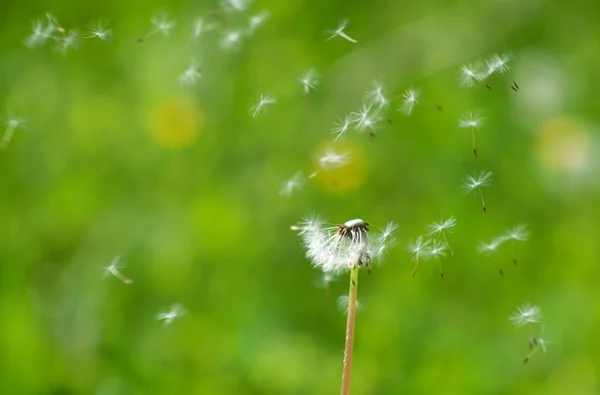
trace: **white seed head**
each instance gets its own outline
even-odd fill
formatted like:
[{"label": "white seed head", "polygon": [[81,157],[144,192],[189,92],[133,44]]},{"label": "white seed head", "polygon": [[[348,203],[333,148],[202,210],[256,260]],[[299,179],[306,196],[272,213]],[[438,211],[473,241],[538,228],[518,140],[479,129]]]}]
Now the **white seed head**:
[{"label": "white seed head", "polygon": [[311,223],[310,226],[305,226],[300,233],[304,245],[306,249],[306,255],[313,265],[327,273],[338,273],[352,269],[356,264],[369,267],[373,262],[381,259],[383,253],[388,247],[391,239],[389,234],[393,228],[389,228],[386,237],[379,235],[370,235],[367,223],[360,219],[356,219],[334,227],[323,228],[322,224]]},{"label": "white seed head", "polygon": [[413,89],[407,89],[402,96],[403,105],[398,110],[408,115],[412,113],[414,106],[418,104],[418,97],[420,94],[419,92]]},{"label": "white seed head", "polygon": [[464,182],[463,187],[469,193],[479,188],[487,187],[491,187],[491,179],[492,173],[483,171],[476,175],[470,175],[466,177]]},{"label": "white seed head", "polygon": [[454,216],[452,216],[447,219],[438,223],[433,223],[428,226],[430,230],[429,235],[437,235],[441,234],[445,232],[451,232],[452,228],[456,227],[456,220]]},{"label": "white seed head", "polygon": [[423,236],[419,236],[415,241],[409,244],[408,248],[412,255],[412,260],[415,261],[419,261],[419,260],[427,257],[429,252],[429,248],[432,241],[428,239],[424,241]]},{"label": "white seed head", "polygon": [[318,278],[316,278],[313,282],[313,283],[317,288],[326,289],[329,287],[329,284],[337,279],[335,275],[331,273],[321,273]]},{"label": "white seed head", "polygon": [[167,325],[171,324],[176,318],[181,316],[185,314],[185,310],[181,304],[176,303],[176,304],[171,305],[167,311],[157,314],[156,317],[159,320],[164,320],[164,324]]},{"label": "white seed head", "polygon": [[242,32],[238,30],[232,30],[224,34],[222,41],[221,42],[221,46],[226,49],[235,47],[236,46],[240,44],[243,36]]},{"label": "white seed head", "polygon": [[361,109],[357,111],[350,114],[351,118],[351,122],[356,125],[357,130],[362,132],[367,130],[373,132],[376,130],[378,124],[381,120],[378,110],[373,108],[372,106],[367,103],[363,103]]},{"label": "white seed head", "polygon": [[334,123],[334,127],[332,133],[336,135],[334,141],[342,140],[344,138],[348,131],[350,126],[353,122],[352,117],[347,115],[344,119],[345,120],[341,120],[338,116],[338,122]]},{"label": "white seed head", "polygon": [[291,196],[294,192],[298,191],[302,191],[305,183],[301,172],[297,172],[291,179],[285,181],[282,188],[280,189],[279,194],[286,196]]},{"label": "white seed head", "polygon": [[71,30],[64,33],[65,34],[56,40],[56,45],[54,49],[57,52],[64,55],[71,49],[77,49],[79,42],[79,35],[75,31]]},{"label": "white seed head", "polygon": [[201,18],[199,18],[195,20],[193,24],[193,37],[196,38],[200,37],[204,30],[204,20]]},{"label": "white seed head", "polygon": [[249,112],[251,112],[254,119],[257,115],[266,108],[267,105],[272,104],[276,102],[276,98],[269,96],[267,96],[261,93],[260,99],[258,103],[250,108]]},{"label": "white seed head", "polygon": [[529,231],[527,230],[527,226],[523,224],[520,224],[516,226],[507,230],[503,237],[507,240],[525,241],[527,240],[529,235]]},{"label": "white seed head", "polygon": [[349,163],[351,158],[349,157],[350,153],[337,153],[332,149],[328,149],[325,155],[321,156],[319,159],[319,163],[322,168],[326,170],[342,167]]},{"label": "white seed head", "polygon": [[25,45],[30,48],[39,45],[43,45],[48,39],[52,37],[56,29],[56,25],[53,23],[54,19],[50,14],[47,14],[48,19],[45,24],[43,20],[37,20],[32,23],[32,32],[25,40]]},{"label": "white seed head", "polygon": [[263,24],[270,17],[270,13],[268,10],[264,10],[259,13],[251,16],[249,19],[249,23],[248,32],[249,34],[253,34],[259,26]]},{"label": "white seed head", "polygon": [[531,323],[540,323],[543,319],[543,317],[540,306],[531,305],[530,303],[526,303],[517,308],[517,312],[513,313],[509,318],[509,319],[514,325],[519,327]]},{"label": "white seed head", "polygon": [[151,22],[155,27],[156,31],[161,33],[164,35],[168,36],[175,25],[175,22],[169,19],[169,17],[167,13],[163,11],[156,14],[152,17]]},{"label": "white seed head", "polygon": [[459,71],[460,80],[461,86],[469,88],[473,87],[477,81],[482,81],[482,70],[480,62],[475,64],[468,64],[462,65]]},{"label": "white seed head", "polygon": [[480,116],[480,113],[474,113],[470,111],[466,111],[459,120],[458,126],[462,128],[476,129],[480,128],[483,124],[484,118]]},{"label": "white seed head", "polygon": [[477,248],[477,251],[481,253],[489,253],[487,254],[494,252],[505,240],[505,238],[501,237],[500,237],[493,239],[491,242],[487,243],[482,242]]},{"label": "white seed head", "polygon": [[119,268],[123,268],[125,266],[119,264],[120,262],[120,256],[116,256],[113,260],[109,266],[105,267],[105,276],[111,275],[117,278],[126,284],[132,284],[134,281],[126,277],[120,272]]},{"label": "white seed head", "polygon": [[493,54],[486,62],[486,69],[487,67],[486,73],[489,75],[496,73],[499,74],[505,74],[508,70],[508,62],[510,61],[510,57],[505,54],[501,55]]},{"label": "white seed head", "polygon": [[92,26],[88,30],[87,34],[82,37],[90,39],[96,38],[105,42],[111,34],[111,30],[107,27],[110,22],[103,20],[97,22]]},{"label": "white seed head", "polygon": [[307,94],[312,90],[316,88],[319,84],[318,77],[314,70],[310,69],[300,80],[300,81],[303,87],[304,93]]},{"label": "white seed head", "polygon": [[374,80],[372,84],[372,89],[366,92],[365,101],[371,106],[381,109],[387,108],[389,106],[389,102],[388,98],[384,95],[383,90],[383,86],[380,81]]},{"label": "white seed head", "polygon": [[446,254],[446,250],[449,248],[448,243],[442,240],[432,239],[431,243],[426,252],[426,256],[429,258],[435,258],[444,257]]},{"label": "white seed head", "polygon": [[343,20],[340,24],[337,29],[325,32],[329,35],[328,40],[329,40],[337,36],[343,38],[348,41],[353,43],[357,43],[357,40],[354,39],[347,35],[345,32],[348,22],[348,20]]},{"label": "white seed head", "polygon": [[202,73],[200,69],[193,60],[188,67],[179,77],[179,81],[181,85],[186,86],[194,86],[197,80],[202,77]]}]

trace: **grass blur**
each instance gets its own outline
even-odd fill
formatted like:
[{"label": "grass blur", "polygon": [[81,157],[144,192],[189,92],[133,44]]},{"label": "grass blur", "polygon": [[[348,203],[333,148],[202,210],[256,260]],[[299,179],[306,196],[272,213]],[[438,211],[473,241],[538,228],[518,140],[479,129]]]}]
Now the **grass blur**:
[{"label": "grass blur", "polygon": [[[335,224],[359,217],[376,225],[398,222],[398,244],[368,278],[361,271],[352,385],[352,394],[596,394],[600,389],[600,299],[598,292],[600,184],[599,100],[598,3],[588,0],[571,3],[537,0],[398,2],[350,2],[254,1],[244,13],[210,2],[105,1],[94,4],[11,0],[0,5],[0,109],[26,121],[0,154],[0,393],[14,394],[331,394],[340,391],[345,319],[335,306],[338,295],[347,294],[347,275],[324,288],[314,287],[321,274],[311,267],[291,226],[312,212]],[[374,139],[351,130],[343,143],[333,143],[333,122],[358,109],[374,78],[380,80],[393,102]],[[23,44],[35,19],[45,20],[48,11],[66,28],[84,33],[91,22],[107,17],[112,33],[107,40],[85,39],[65,56],[53,50],[54,42],[29,49]],[[447,236],[457,256],[443,258],[445,280],[440,280],[435,262],[422,262],[414,279],[408,243],[427,231],[427,225],[451,214],[457,218],[456,230]],[[524,365],[530,333],[507,320],[520,304],[528,301],[543,308],[548,353],[538,352]],[[496,53],[511,54],[510,71],[467,90],[459,85],[460,66]],[[476,248],[521,222],[529,227],[530,239],[517,245],[518,265],[513,265],[509,244],[486,256]],[[485,189],[486,215],[477,196],[462,189],[465,175],[492,171],[491,187]],[[223,39],[264,9],[271,17],[238,43],[224,47]],[[472,155],[471,132],[457,126],[465,111],[481,111],[486,123],[476,132],[478,157]],[[319,157],[330,149],[351,153],[351,163],[327,172],[319,166]],[[176,23],[168,36],[158,33],[136,42],[153,29],[151,18],[163,8]],[[420,90],[419,103],[408,116],[398,111],[404,90]],[[306,179],[304,189],[283,197],[278,191],[300,170]],[[104,272],[116,256],[121,256],[123,274],[134,281],[130,286]],[[192,38],[195,19],[218,20],[220,29]],[[320,84],[306,96],[299,79],[312,67],[318,72]],[[179,302],[187,313],[166,325],[155,317]],[[348,17],[347,31],[357,44],[324,34]],[[180,76],[195,61],[201,75],[193,86],[181,86]],[[253,118],[250,111],[264,93],[278,99]]]}]

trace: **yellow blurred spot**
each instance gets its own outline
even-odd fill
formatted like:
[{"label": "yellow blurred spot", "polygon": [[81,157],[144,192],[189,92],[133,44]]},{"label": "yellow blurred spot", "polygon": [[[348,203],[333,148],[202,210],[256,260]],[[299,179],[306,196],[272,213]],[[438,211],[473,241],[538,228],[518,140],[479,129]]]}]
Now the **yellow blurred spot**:
[{"label": "yellow blurred spot", "polygon": [[199,108],[193,100],[185,97],[171,97],[159,103],[154,110],[152,117],[151,131],[155,140],[161,147],[169,149],[177,149],[186,146],[195,140],[203,125],[203,119]]},{"label": "yellow blurred spot", "polygon": [[540,162],[548,169],[554,172],[579,173],[585,171],[589,164],[590,160],[591,142],[588,134],[580,123],[573,119],[560,117],[551,119],[542,125],[539,135],[538,146],[538,153]]},{"label": "yellow blurred spot", "polygon": [[597,376],[597,370],[593,361],[584,357],[580,357],[566,360],[556,367],[552,374],[547,382],[547,389],[546,393],[551,395],[566,394],[591,395],[598,393]]},{"label": "yellow blurred spot", "polygon": [[[360,147],[349,142],[326,142],[319,147],[316,151],[313,173],[317,173],[316,177],[324,189],[333,193],[344,193],[355,189],[362,185],[365,179],[367,172],[366,156]],[[347,163],[341,163],[336,165],[324,166],[321,160],[324,156],[332,152],[340,155],[347,154],[348,158]]]}]

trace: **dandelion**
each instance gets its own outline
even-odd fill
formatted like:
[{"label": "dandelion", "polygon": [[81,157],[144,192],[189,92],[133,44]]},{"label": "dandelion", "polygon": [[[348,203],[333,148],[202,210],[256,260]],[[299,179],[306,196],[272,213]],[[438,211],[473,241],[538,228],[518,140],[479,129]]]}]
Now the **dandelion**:
[{"label": "dandelion", "polygon": [[302,77],[300,81],[303,87],[304,93],[307,94],[312,90],[316,88],[319,84],[316,73],[311,69]]},{"label": "dandelion", "polygon": [[266,108],[267,105],[272,104],[276,102],[276,100],[274,97],[266,96],[262,93],[261,92],[259,103],[254,106],[250,108],[249,112],[251,112],[254,119],[257,115]]},{"label": "dandelion", "polygon": [[514,264],[517,265],[516,250],[516,241],[526,241],[529,235],[529,231],[527,230],[527,226],[523,224],[520,224],[508,230],[502,237],[506,240],[511,240],[512,248],[512,259]]},{"label": "dandelion", "polygon": [[228,49],[226,48],[231,48],[241,43],[242,36],[242,32],[237,30],[233,30],[226,33],[223,38],[221,44],[222,47]]},{"label": "dandelion", "polygon": [[30,48],[35,46],[42,45],[50,38],[52,38],[53,34],[55,31],[55,25],[51,22],[50,15],[51,14],[47,14],[48,21],[45,25],[43,21],[39,20],[34,21],[32,25],[32,32],[25,40],[25,45]]},{"label": "dandelion", "polygon": [[473,65],[471,64],[461,66],[459,73],[461,86],[469,88],[473,87],[477,81],[480,81],[481,77],[481,73],[480,68],[482,67],[478,64]]},{"label": "dandelion", "polygon": [[120,256],[116,256],[113,260],[109,266],[105,268],[105,271],[106,275],[111,275],[117,278],[126,284],[132,284],[133,282],[134,281],[129,278],[128,278],[122,274],[119,270],[119,268],[125,267],[123,265],[119,265],[120,260]]},{"label": "dandelion", "polygon": [[185,311],[182,305],[178,303],[171,305],[167,311],[157,314],[156,317],[159,320],[164,320],[164,324],[167,325],[171,324],[176,318],[181,316],[185,314]]},{"label": "dandelion", "polygon": [[303,191],[304,182],[301,172],[297,172],[291,179],[285,181],[282,188],[279,193],[280,195],[289,196],[296,191]]},{"label": "dandelion", "polygon": [[433,223],[429,225],[430,232],[429,233],[430,236],[439,236],[441,235],[443,239],[447,244],[453,258],[456,255],[448,243],[446,233],[450,233],[456,225],[456,220],[453,215],[447,219],[438,223]]},{"label": "dandelion", "polygon": [[343,120],[338,117],[338,122],[334,123],[334,127],[332,131],[332,133],[336,135],[334,141],[337,141],[343,139],[348,131],[350,126],[353,122],[353,121],[352,117],[348,116],[346,116]]},{"label": "dandelion", "polygon": [[448,244],[444,241],[433,239],[425,255],[429,258],[435,259],[438,263],[440,276],[443,281],[444,276],[441,259],[440,258],[445,256],[446,254],[445,250],[448,249]]},{"label": "dandelion", "polygon": [[483,124],[484,118],[480,117],[479,113],[475,114],[470,111],[466,111],[459,120],[458,126],[461,128],[466,128],[470,130],[472,134],[472,140],[473,150],[474,156],[477,156],[476,142],[475,135],[475,131],[480,128]]},{"label": "dandelion", "polygon": [[419,236],[416,241],[410,244],[408,248],[412,255],[412,261],[415,261],[415,265],[412,272],[412,277],[415,277],[421,259],[424,259],[428,257],[430,242],[431,244],[431,240],[423,240],[423,236]]},{"label": "dandelion", "polygon": [[418,100],[419,92],[413,89],[407,89],[402,96],[403,103],[399,110],[403,112],[407,115],[411,114],[415,105],[418,104]]},{"label": "dandelion", "polygon": [[342,395],[349,394],[353,351],[355,320],[357,305],[357,292],[358,274],[361,267],[370,267],[374,261],[381,259],[383,253],[386,249],[386,243],[391,242],[391,233],[394,229],[394,225],[387,225],[382,235],[371,237],[369,228],[370,224],[360,219],[355,219],[332,227],[324,228],[321,223],[317,221],[311,222],[299,232],[306,250],[306,255],[313,265],[326,273],[338,273],[350,270],[350,287],[347,302],[347,326],[341,390]]},{"label": "dandelion", "polygon": [[468,194],[476,190],[477,190],[481,199],[483,211],[484,213],[488,212],[485,204],[483,195],[482,188],[486,187],[490,187],[491,183],[491,172],[486,172],[482,171],[479,175],[467,176],[463,186],[466,190]]},{"label": "dandelion", "polygon": [[[338,297],[337,302],[338,309],[342,314],[347,315],[348,315],[349,311],[349,296],[345,295],[342,295]],[[357,299],[355,303],[355,309],[357,313],[362,307],[362,305]]]},{"label": "dandelion", "polygon": [[366,93],[366,97],[365,99],[370,106],[376,107],[380,109],[386,108],[389,104],[388,98],[384,95],[383,91],[383,87],[380,81],[375,80],[372,85],[374,85],[372,89]]},{"label": "dandelion", "polygon": [[259,26],[263,24],[270,16],[270,15],[269,11],[265,10],[264,10],[259,13],[251,16],[249,19],[249,23],[248,32],[249,34],[253,34]]},{"label": "dandelion", "polygon": [[204,20],[201,18],[199,18],[195,20],[193,24],[193,37],[198,39],[203,32],[204,30]]},{"label": "dandelion", "polygon": [[109,22],[104,20],[96,22],[96,24],[89,28],[87,34],[82,37],[88,39],[98,38],[99,40],[106,41],[108,37],[111,33],[111,30],[107,28]]},{"label": "dandelion", "polygon": [[197,80],[202,77],[202,73],[200,68],[196,64],[193,60],[188,67],[179,77],[179,81],[181,85],[186,86],[194,86]]},{"label": "dandelion", "polygon": [[494,54],[486,61],[486,65],[487,69],[486,73],[488,76],[495,73],[499,74],[503,74],[507,72],[509,68],[508,67],[508,62],[510,61],[510,57],[507,54],[501,55]]},{"label": "dandelion", "polygon": [[[524,359],[522,364],[526,364],[535,353],[541,348],[544,354],[547,352],[547,344],[551,343],[551,342],[542,337],[535,336],[531,336],[529,342],[529,347],[530,351]],[[545,331],[543,327],[542,333]]]},{"label": "dandelion", "polygon": [[543,316],[540,307],[529,303],[525,303],[517,308],[517,312],[513,313],[509,318],[509,319],[515,326],[520,327],[529,324],[534,324],[542,322]]},{"label": "dandelion", "polygon": [[326,170],[334,168],[338,168],[344,166],[350,162],[350,158],[349,153],[343,153],[341,154],[337,153],[332,149],[328,149],[325,155],[324,155],[319,158],[319,163],[322,168]]},{"label": "dandelion", "polygon": [[155,14],[151,19],[151,23],[155,28],[145,35],[145,36],[138,38],[138,43],[141,42],[158,33],[160,33],[166,36],[169,36],[171,31],[175,25],[174,21],[169,19],[169,17],[167,13],[163,11]]},{"label": "dandelion", "polygon": [[376,124],[381,121],[378,111],[372,111],[372,107],[368,104],[363,103],[362,108],[355,112],[351,113],[351,117],[352,123],[356,124],[356,128],[360,131],[368,131],[369,136],[374,137],[376,134]]},{"label": "dandelion", "polygon": [[348,41],[352,43],[357,43],[357,40],[354,39],[347,35],[344,31],[345,30],[347,26],[348,20],[344,20],[338,27],[337,29],[328,31],[327,34],[331,35],[328,39],[328,40],[333,38],[337,36],[341,37]]},{"label": "dandelion", "polygon": [[8,145],[12,139],[14,132],[18,129],[26,129],[26,123],[24,120],[13,117],[9,114],[8,120],[6,123],[7,126],[0,142],[0,149],[6,149]]},{"label": "dandelion", "polygon": [[68,52],[69,49],[77,49],[78,45],[78,40],[79,36],[75,31],[71,30],[70,31],[62,33],[62,36],[56,39],[57,43],[55,47],[55,51],[64,55]]}]

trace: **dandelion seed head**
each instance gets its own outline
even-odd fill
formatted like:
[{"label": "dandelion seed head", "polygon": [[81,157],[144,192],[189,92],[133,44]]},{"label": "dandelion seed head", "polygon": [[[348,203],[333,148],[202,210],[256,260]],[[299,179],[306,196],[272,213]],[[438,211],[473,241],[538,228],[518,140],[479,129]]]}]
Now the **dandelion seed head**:
[{"label": "dandelion seed head", "polygon": [[193,37],[198,38],[203,33],[204,29],[204,20],[201,18],[199,18],[195,20],[193,26]]},{"label": "dandelion seed head", "polygon": [[517,308],[517,312],[513,313],[509,318],[509,319],[514,325],[519,327],[531,323],[540,323],[543,319],[543,317],[540,306],[531,305],[530,303],[525,303]]},{"label": "dandelion seed head", "polygon": [[412,113],[414,106],[418,104],[418,97],[420,94],[419,92],[413,89],[407,89],[402,96],[403,103],[399,110],[399,111],[403,112],[407,115],[410,115]]},{"label": "dandelion seed head", "polygon": [[456,225],[456,220],[454,216],[452,216],[443,221],[442,221],[438,223],[433,223],[428,226],[430,230],[429,235],[433,235],[440,234],[444,232],[450,232]]},{"label": "dandelion seed head", "polygon": [[257,115],[266,108],[267,105],[272,104],[276,102],[276,99],[273,97],[262,94],[261,94],[259,102],[254,106],[250,108],[249,112],[251,112],[254,119]]},{"label": "dandelion seed head", "polygon": [[491,253],[495,251],[505,240],[503,237],[499,237],[492,240],[491,242],[487,243],[482,242],[477,248],[477,251],[481,253]]},{"label": "dandelion seed head", "polygon": [[230,31],[225,34],[221,43],[223,48],[231,48],[241,43],[242,36],[242,32],[237,30],[234,30]]},{"label": "dandelion seed head", "polygon": [[468,111],[464,113],[460,119],[458,124],[462,128],[479,129],[483,124],[484,118],[479,115],[479,113],[474,113],[470,111]]},{"label": "dandelion seed head", "polygon": [[268,10],[264,10],[259,13],[251,16],[249,19],[249,27],[248,29],[250,34],[254,33],[259,26],[263,24],[267,20],[268,20],[270,16],[270,12]]},{"label": "dandelion seed head", "polygon": [[197,80],[202,77],[201,71],[195,62],[191,62],[187,69],[179,76],[179,81],[181,85],[186,86],[194,86]]},{"label": "dandelion seed head", "polygon": [[94,26],[89,28],[87,34],[82,37],[91,39],[94,38],[98,38],[99,40],[106,41],[111,34],[111,30],[107,28],[108,24],[108,21],[98,21]]},{"label": "dandelion seed head", "polygon": [[502,74],[507,72],[509,68],[508,67],[508,62],[510,61],[510,57],[504,53],[503,55],[493,54],[486,62],[488,76],[494,73]]},{"label": "dandelion seed head", "polygon": [[176,304],[171,305],[167,311],[157,314],[156,317],[159,320],[163,320],[165,325],[171,324],[176,318],[181,316],[185,314],[185,310],[181,304],[176,303]]},{"label": "dandelion seed head", "polygon": [[369,224],[359,219],[355,219],[333,227],[313,226],[305,227],[300,234],[306,251],[306,255],[314,267],[318,268],[327,273],[338,273],[351,269],[356,265],[369,267],[375,261],[379,260],[387,247],[390,237],[382,238],[378,235],[370,235],[368,228]]},{"label": "dandelion seed head", "polygon": [[459,71],[461,87],[462,86],[469,88],[474,86],[476,82],[481,80],[481,64],[466,64],[462,65]]},{"label": "dandelion seed head", "polygon": [[52,21],[51,17],[48,13],[48,20],[46,24],[41,20],[33,21],[32,26],[32,32],[25,40],[25,45],[30,48],[35,46],[42,45],[50,38],[51,38],[56,29],[55,25]]},{"label": "dandelion seed head", "polygon": [[356,129],[359,131],[364,131],[366,130],[375,131],[377,124],[381,121],[381,117],[379,116],[379,112],[373,109],[371,105],[367,103],[363,103],[361,109],[355,112],[351,113],[351,119],[352,123],[356,125]]},{"label": "dandelion seed head", "polygon": [[353,122],[352,117],[347,115],[343,120],[338,117],[338,121],[335,123],[333,128],[332,133],[336,135],[334,141],[342,140],[344,138],[348,131],[350,126]]},{"label": "dandelion seed head", "polygon": [[165,12],[159,12],[152,17],[151,22],[154,25],[156,30],[166,36],[168,36],[175,25],[174,21],[170,20],[168,14]]},{"label": "dandelion seed head", "polygon": [[347,19],[341,22],[337,29],[325,32],[329,35],[328,40],[329,40],[337,36],[338,36],[350,42],[354,43],[358,42],[357,41],[346,34],[345,31],[346,28],[348,23]]},{"label": "dandelion seed head", "polygon": [[328,149],[324,156],[319,157],[319,163],[322,168],[326,169],[338,168],[344,166],[350,162],[350,153],[337,153],[332,149]]},{"label": "dandelion seed head", "polygon": [[304,93],[307,94],[311,91],[309,90],[314,90],[319,84],[316,73],[311,68],[300,80],[300,81],[303,87]]},{"label": "dandelion seed head", "polygon": [[463,185],[463,188],[467,190],[467,193],[471,192],[479,188],[487,187],[491,187],[491,179],[492,173],[483,171],[477,175],[471,175],[467,176]]},{"label": "dandelion seed head", "polygon": [[303,190],[304,180],[301,172],[297,172],[291,179],[285,181],[282,188],[280,190],[280,195],[291,196],[294,192]]},{"label": "dandelion seed head", "polygon": [[412,255],[412,260],[417,261],[428,256],[430,244],[431,244],[431,240],[427,239],[428,240],[423,240],[423,236],[419,236],[415,241],[409,244],[408,248]]},{"label": "dandelion seed head", "polygon": [[384,95],[383,90],[383,86],[380,81],[374,80],[372,84],[372,89],[367,92],[365,99],[369,106],[378,107],[376,108],[382,109],[388,107],[389,103],[388,98]]},{"label": "dandelion seed head", "polygon": [[508,240],[525,241],[527,240],[529,235],[529,231],[527,230],[527,226],[523,224],[520,224],[512,228],[508,229],[503,237]]},{"label": "dandelion seed head", "polygon": [[433,239],[428,247],[428,248],[426,253],[427,257],[434,258],[444,257],[446,255],[446,251],[449,247],[447,243],[447,242],[435,239]]}]

